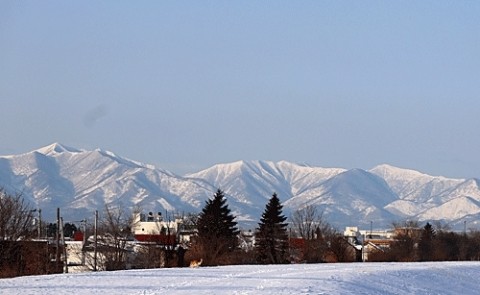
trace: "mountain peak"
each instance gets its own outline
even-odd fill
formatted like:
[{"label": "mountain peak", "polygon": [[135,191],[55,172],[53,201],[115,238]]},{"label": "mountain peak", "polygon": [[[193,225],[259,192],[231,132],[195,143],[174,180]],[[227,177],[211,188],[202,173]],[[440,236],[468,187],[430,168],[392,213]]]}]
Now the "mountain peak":
[{"label": "mountain peak", "polygon": [[[55,209],[61,204],[63,211],[79,221],[94,208],[101,209],[106,204],[123,204],[130,209],[139,206],[153,210],[196,212],[217,188],[221,188],[226,194],[239,221],[244,222],[244,226],[250,226],[262,212],[264,205],[274,191],[283,201],[286,216],[305,205],[314,205],[325,211],[325,217],[335,226],[348,226],[354,224],[366,224],[370,221],[380,224],[387,225],[396,218],[432,219],[457,221],[467,216],[472,222],[480,219],[480,179],[461,180],[430,176],[414,170],[405,169],[383,164],[369,170],[333,168],[324,168],[281,161],[245,160],[216,165],[196,173],[180,177],[156,167],[124,158],[105,150],[97,149],[93,151],[71,148],[59,143],[54,143],[37,150],[16,156],[0,157],[0,186],[17,191],[22,190],[30,201],[44,210],[46,218],[54,218]],[[450,202],[460,197],[469,198],[470,202]]]},{"label": "mountain peak", "polygon": [[[436,179],[446,180],[450,179],[443,176],[434,176],[420,172],[416,170],[401,168],[394,166],[386,164],[381,164],[369,170],[369,172],[373,173],[381,177],[386,179],[391,178],[402,178],[406,180],[419,179],[431,180]],[[462,178],[458,180],[463,180]]]},{"label": "mountain peak", "polygon": [[389,172],[409,172],[417,174],[421,174],[421,173],[415,170],[408,169],[402,168],[388,164],[384,164],[386,163],[378,165],[371,169],[373,172],[373,170]]},{"label": "mountain peak", "polygon": [[82,151],[69,147],[57,142],[56,142],[49,145],[36,150],[38,152],[46,155],[59,154],[66,152],[73,153],[77,153]]},{"label": "mountain peak", "polygon": [[401,168],[394,166],[386,164],[381,164],[369,170],[369,172],[373,173],[383,178],[387,179],[393,177],[397,177],[405,179],[409,179],[422,178],[433,179],[435,176],[428,175],[415,170]]}]

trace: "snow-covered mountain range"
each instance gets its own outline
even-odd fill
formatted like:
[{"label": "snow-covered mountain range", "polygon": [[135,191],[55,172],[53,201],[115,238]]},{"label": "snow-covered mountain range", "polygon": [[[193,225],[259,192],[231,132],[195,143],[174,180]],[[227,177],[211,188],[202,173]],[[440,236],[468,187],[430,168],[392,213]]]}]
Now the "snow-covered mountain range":
[{"label": "snow-covered mountain range", "polygon": [[209,197],[219,188],[226,193],[229,205],[243,228],[254,228],[272,193],[276,192],[284,206],[284,213],[287,217],[295,210],[307,205],[317,205],[326,220],[339,229],[349,226],[384,228],[390,227],[392,222],[408,220],[429,221],[439,220],[455,228],[462,228],[465,224],[474,229],[480,218],[480,196],[479,179],[452,179],[427,175],[419,172],[386,165],[379,165],[370,170],[310,167],[287,162],[253,161],[241,161],[225,164],[219,164],[199,172],[181,176],[159,168],[120,157],[111,152],[100,150],[79,150],[56,143],[21,155],[0,156],[0,186],[12,193],[21,192],[26,199],[32,202],[34,208],[41,208],[44,219],[54,220],[56,208],[60,207],[64,220],[73,222],[91,217],[96,209],[101,212],[107,204],[120,205],[127,209],[139,208],[147,212],[161,212],[192,213],[200,211]]}]

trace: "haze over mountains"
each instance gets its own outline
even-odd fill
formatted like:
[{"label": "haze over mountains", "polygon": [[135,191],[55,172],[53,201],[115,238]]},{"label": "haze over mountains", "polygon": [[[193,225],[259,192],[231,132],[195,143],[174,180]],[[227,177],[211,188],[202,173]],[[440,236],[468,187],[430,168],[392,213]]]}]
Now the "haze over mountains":
[{"label": "haze over mountains", "polygon": [[379,165],[369,170],[311,167],[287,162],[253,161],[242,161],[217,165],[196,173],[180,176],[166,170],[120,157],[111,152],[97,149],[92,151],[80,150],[56,143],[31,152],[18,155],[0,156],[0,186],[12,193],[21,192],[25,198],[33,203],[33,208],[41,208],[44,219],[54,220],[57,206],[61,208],[65,222],[91,219],[95,209],[102,211],[106,204],[120,205],[127,209],[139,207],[145,211],[179,213],[199,212],[218,187],[225,192],[230,206],[242,228],[252,228],[256,226],[268,200],[273,192],[277,193],[284,206],[284,214],[289,217],[293,210],[308,205],[318,206],[326,220],[339,229],[348,226],[370,227],[372,222],[374,228],[389,228],[393,221],[413,220],[426,221],[440,220],[455,229],[476,228],[480,218],[480,191],[478,179],[452,179],[428,175],[412,170],[403,169],[387,165]]}]

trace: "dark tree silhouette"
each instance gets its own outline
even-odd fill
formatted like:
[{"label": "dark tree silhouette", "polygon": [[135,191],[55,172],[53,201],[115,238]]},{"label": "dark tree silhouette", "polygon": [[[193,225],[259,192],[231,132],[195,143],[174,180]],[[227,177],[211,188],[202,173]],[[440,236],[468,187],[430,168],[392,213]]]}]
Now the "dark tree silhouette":
[{"label": "dark tree silhouette", "polygon": [[204,265],[215,265],[221,263],[221,260],[237,249],[238,245],[237,237],[239,233],[235,219],[227,205],[224,193],[219,188],[213,197],[214,198],[207,201],[205,206],[199,216],[197,222],[198,235],[196,241],[201,253]]},{"label": "dark tree silhouette", "polygon": [[75,224],[71,223],[66,223],[63,228],[64,232],[64,236],[67,237],[73,238],[76,231],[78,230]]},{"label": "dark tree silhouette", "polygon": [[460,260],[460,251],[461,235],[457,234],[453,232],[440,232],[436,238],[436,251],[435,260],[446,261],[453,261]]},{"label": "dark tree silhouette", "polygon": [[421,233],[420,239],[418,245],[418,256],[420,261],[429,261],[433,260],[434,256],[434,240],[436,235],[435,231],[430,223],[427,222]]},{"label": "dark tree silhouette", "polygon": [[287,218],[282,215],[282,206],[275,192],[272,196],[263,213],[256,234],[256,255],[258,263],[273,264],[288,263],[288,242],[287,225],[285,222]]}]

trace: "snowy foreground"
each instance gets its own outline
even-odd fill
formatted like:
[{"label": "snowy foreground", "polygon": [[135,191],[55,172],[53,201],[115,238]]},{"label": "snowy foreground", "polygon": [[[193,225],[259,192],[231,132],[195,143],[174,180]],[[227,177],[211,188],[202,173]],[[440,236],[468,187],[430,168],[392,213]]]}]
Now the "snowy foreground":
[{"label": "snowy foreground", "polygon": [[480,275],[480,262],[447,262],[433,263],[359,263],[337,264],[309,264],[254,266],[235,266],[191,268],[181,268],[69,274],[23,277],[8,279],[0,279],[0,294],[57,294],[74,294],[78,295],[91,294],[207,294],[356,294],[480,294],[478,279]]}]

